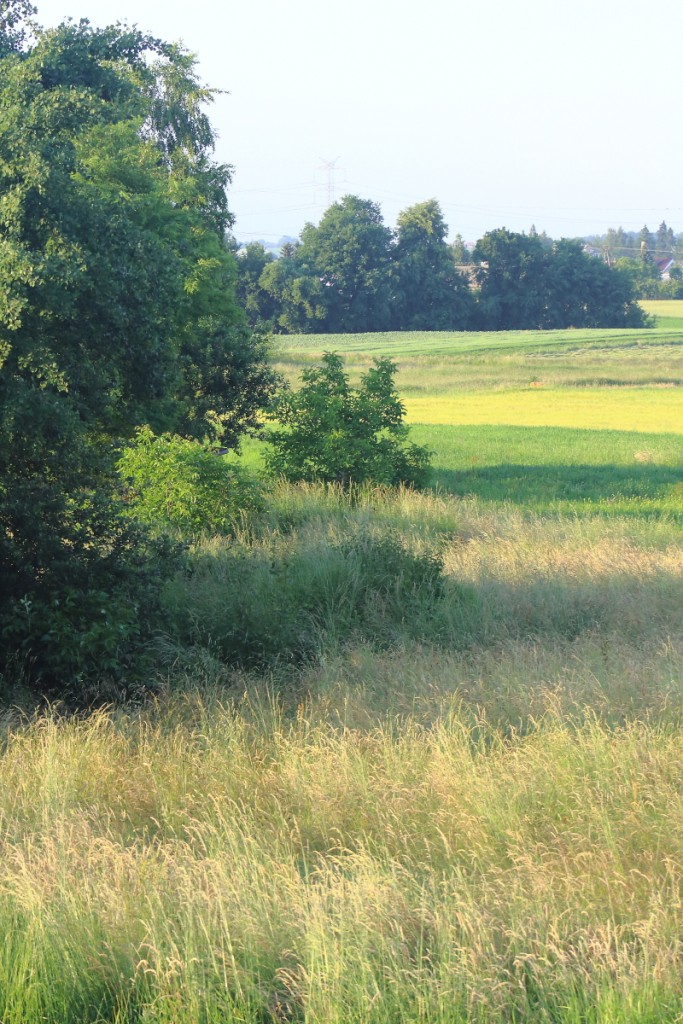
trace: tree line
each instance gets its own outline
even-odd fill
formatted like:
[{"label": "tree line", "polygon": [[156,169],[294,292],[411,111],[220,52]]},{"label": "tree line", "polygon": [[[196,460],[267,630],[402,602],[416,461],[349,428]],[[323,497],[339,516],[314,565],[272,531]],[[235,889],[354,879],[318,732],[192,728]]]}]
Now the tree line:
[{"label": "tree line", "polygon": [[646,224],[637,232],[610,228],[605,235],[591,237],[590,242],[609,264],[619,269],[630,277],[635,297],[639,299],[683,299],[683,271],[680,264],[683,260],[683,234],[678,234],[662,220],[656,232],[651,232]]},{"label": "tree line", "polygon": [[448,228],[438,202],[434,198],[412,206],[399,214],[395,232],[384,224],[378,203],[349,194],[328,209],[318,225],[306,224],[298,242],[285,245],[278,259],[256,241],[237,251],[237,294],[252,324],[266,324],[272,331],[286,333],[344,333],[402,330],[487,330],[643,326],[644,315],[636,303],[634,276],[625,267],[611,267],[586,251],[582,240],[563,239],[556,242],[532,230],[528,234],[499,229],[484,234],[470,254],[459,235],[453,246],[447,243]]}]

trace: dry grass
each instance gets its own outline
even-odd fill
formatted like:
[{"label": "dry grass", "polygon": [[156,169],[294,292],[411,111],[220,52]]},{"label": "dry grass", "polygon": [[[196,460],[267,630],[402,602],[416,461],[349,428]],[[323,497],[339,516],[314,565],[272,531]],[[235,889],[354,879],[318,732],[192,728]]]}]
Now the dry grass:
[{"label": "dry grass", "polygon": [[[4,793],[0,911],[9,940],[0,956],[0,1003],[3,1020],[207,1020],[414,1021],[601,1020],[675,1020],[680,1009],[683,746],[680,728],[633,723],[615,732],[589,716],[581,725],[550,712],[524,737],[451,712],[426,729],[413,721],[362,730],[312,724],[307,715],[288,723],[273,707],[224,705],[187,695],[134,719],[99,714],[83,722],[53,716],[8,732],[0,772]],[[585,1016],[605,1001],[613,1007],[614,1016]]]},{"label": "dry grass", "polygon": [[[179,654],[157,702],[146,708],[65,718],[56,711],[27,719],[6,717],[0,766],[0,1014],[3,1024],[269,1022],[449,1024],[471,1022],[550,1024],[673,1024],[681,1019],[683,948],[683,648],[679,634],[682,559],[676,528],[666,521],[548,519],[514,509],[430,495],[365,491],[352,496],[311,487],[279,489],[269,520],[233,542],[292,560],[298,545],[325,559],[325,544],[369,534],[400,536],[407,551],[443,553],[447,586],[468,586],[477,598],[477,644],[442,635],[438,644],[401,641],[383,651],[362,640],[326,650],[319,662],[258,677],[221,666],[208,648]],[[203,557],[222,557],[222,541],[208,543]]]}]

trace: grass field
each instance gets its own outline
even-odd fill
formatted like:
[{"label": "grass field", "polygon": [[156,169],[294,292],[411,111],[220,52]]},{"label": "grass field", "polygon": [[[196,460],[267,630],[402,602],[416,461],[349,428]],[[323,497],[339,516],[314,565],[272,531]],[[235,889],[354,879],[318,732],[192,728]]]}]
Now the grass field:
[{"label": "grass field", "polygon": [[669,327],[679,329],[683,329],[683,300],[656,300],[654,301],[643,301],[641,304],[648,314],[656,318],[656,327]]},{"label": "grass field", "polygon": [[[275,485],[263,514],[245,519],[233,538],[206,538],[190,552],[192,569],[170,583],[165,594],[167,630],[154,647],[159,675],[154,703],[78,717],[5,711],[0,758],[0,1020],[5,1024],[594,1024],[679,1024],[683,1018],[683,423],[683,329],[670,326],[632,335],[597,332],[467,337],[403,335],[364,339],[279,339],[281,367],[292,374],[323,349],[345,351],[356,374],[379,352],[395,352],[415,439],[434,448],[434,490],[423,493]],[[246,447],[245,462],[260,464],[256,443]]]}]

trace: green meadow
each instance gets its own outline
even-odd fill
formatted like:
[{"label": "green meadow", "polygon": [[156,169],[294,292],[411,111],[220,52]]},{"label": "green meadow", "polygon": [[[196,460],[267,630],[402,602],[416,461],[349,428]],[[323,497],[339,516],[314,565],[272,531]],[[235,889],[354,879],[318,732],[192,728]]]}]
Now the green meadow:
[{"label": "green meadow", "polygon": [[[155,698],[74,718],[53,709],[5,712],[0,759],[0,1011],[2,1024],[361,1024],[680,1024],[683,1015],[683,319],[668,302],[648,331],[276,338],[273,357],[291,380],[324,351],[340,351],[357,374],[378,354],[394,357],[414,438],[434,450],[432,487],[424,493],[271,484],[264,508],[236,524],[233,536],[204,538],[189,551],[190,565],[164,591],[167,629],[155,642]],[[262,465],[262,444],[247,443],[241,459],[255,471]]]}]

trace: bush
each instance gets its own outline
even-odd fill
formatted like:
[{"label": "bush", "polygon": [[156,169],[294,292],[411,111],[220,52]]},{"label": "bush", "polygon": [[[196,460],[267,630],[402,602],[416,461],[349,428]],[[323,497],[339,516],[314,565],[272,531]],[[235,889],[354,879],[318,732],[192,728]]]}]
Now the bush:
[{"label": "bush", "polygon": [[128,506],[131,516],[157,533],[173,532],[189,539],[203,533],[230,534],[245,511],[252,511],[260,504],[258,492],[254,484],[216,452],[200,442],[169,435],[156,436],[148,426],[138,429],[134,442],[125,450],[118,463],[118,469],[125,482]]},{"label": "bush", "polygon": [[192,556],[192,573],[180,575],[165,590],[166,626],[173,642],[207,647],[227,664],[258,667],[277,662],[302,662],[353,639],[386,647],[409,640],[436,639],[439,632],[450,627],[446,607],[471,600],[470,595],[451,587],[446,595],[441,557],[433,553],[415,552],[405,548],[399,537],[369,535],[363,531],[341,540],[320,536],[296,536],[274,544],[251,548],[234,543],[217,551],[208,548]]},{"label": "bush", "polygon": [[107,495],[93,492],[41,507],[40,530],[18,532],[13,545],[0,545],[0,577],[5,585],[0,591],[0,702],[10,699],[18,687],[81,705],[126,695],[147,685],[152,664],[146,654],[146,644],[161,624],[159,598],[162,583],[181,565],[178,548],[166,540],[152,541],[145,529],[122,514],[120,504]]},{"label": "bush", "polygon": [[395,390],[394,379],[398,367],[389,359],[375,359],[375,366],[363,376],[359,389],[351,389],[340,355],[326,352],[321,365],[305,370],[302,375],[302,387],[296,392],[285,390],[274,404],[273,414],[282,427],[268,431],[265,438],[271,446],[266,458],[269,469],[291,481],[321,481],[340,484],[345,487],[352,483],[405,484],[420,487],[426,483],[431,452],[407,441],[408,429],[403,420],[405,410]]}]

